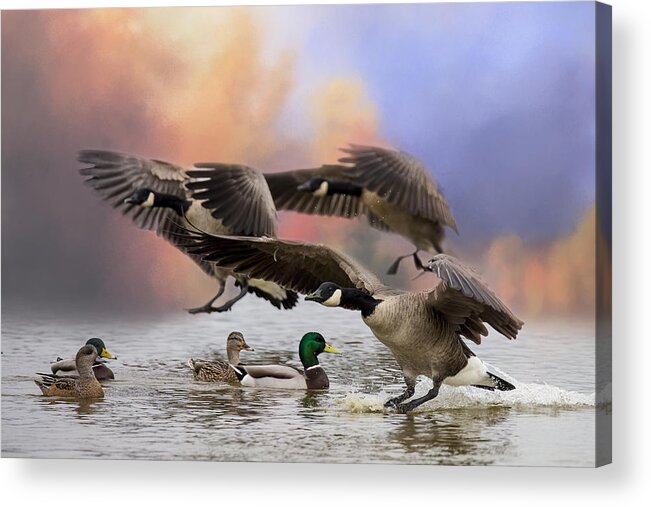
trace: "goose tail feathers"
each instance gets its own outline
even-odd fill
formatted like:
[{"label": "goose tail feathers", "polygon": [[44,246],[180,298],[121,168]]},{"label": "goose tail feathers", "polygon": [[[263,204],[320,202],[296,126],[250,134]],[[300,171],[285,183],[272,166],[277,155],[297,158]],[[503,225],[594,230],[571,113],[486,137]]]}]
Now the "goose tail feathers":
[{"label": "goose tail feathers", "polygon": [[507,391],[514,390],[515,386],[502,378],[487,371],[488,376],[492,379],[495,384],[494,388],[500,391]]}]

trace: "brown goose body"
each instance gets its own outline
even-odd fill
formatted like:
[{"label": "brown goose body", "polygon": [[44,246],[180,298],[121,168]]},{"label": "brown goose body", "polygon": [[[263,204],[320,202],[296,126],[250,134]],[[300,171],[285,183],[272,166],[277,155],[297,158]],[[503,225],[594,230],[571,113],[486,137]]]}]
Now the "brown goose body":
[{"label": "brown goose body", "polygon": [[[434,255],[443,251],[441,245],[444,238],[445,231],[442,223],[419,215],[415,215],[401,207],[394,204],[380,197],[377,193],[363,190],[361,196],[361,201],[372,216],[378,218],[370,222],[374,227],[392,232],[403,236],[419,249]],[[383,224],[383,227],[377,224]]]}]

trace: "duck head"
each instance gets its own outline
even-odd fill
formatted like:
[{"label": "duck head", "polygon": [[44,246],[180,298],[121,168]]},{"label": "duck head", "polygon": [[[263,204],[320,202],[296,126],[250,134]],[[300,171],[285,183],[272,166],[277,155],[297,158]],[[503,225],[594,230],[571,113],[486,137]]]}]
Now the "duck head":
[{"label": "duck head", "polygon": [[317,356],[323,352],[337,354],[342,353],[329,345],[321,334],[317,332],[307,332],[302,338],[299,344],[299,357],[304,367],[308,368],[319,364]]},{"label": "duck head", "polygon": [[96,356],[109,359],[117,359],[117,357],[108,352],[102,339],[98,338],[92,338],[87,341],[85,345],[94,347],[98,355]]},{"label": "duck head", "polygon": [[97,359],[98,355],[96,348],[92,345],[85,345],[80,348],[76,355],[75,360],[76,365],[78,373],[81,375],[85,372],[92,372],[92,366]]},{"label": "duck head", "polygon": [[230,333],[227,339],[227,345],[235,347],[239,350],[244,350],[252,352],[255,351],[253,347],[248,346],[242,334],[242,333],[236,331]]},{"label": "duck head", "polygon": [[241,332],[231,332],[227,339],[227,352],[228,360],[230,364],[236,365],[240,363],[240,351],[245,350],[253,353],[254,349],[255,348],[248,346]]}]

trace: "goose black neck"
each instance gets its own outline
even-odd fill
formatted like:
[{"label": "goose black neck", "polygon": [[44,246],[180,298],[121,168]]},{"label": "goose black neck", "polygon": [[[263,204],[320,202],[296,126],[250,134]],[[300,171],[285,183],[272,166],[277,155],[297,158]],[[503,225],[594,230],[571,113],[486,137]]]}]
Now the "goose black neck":
[{"label": "goose black neck", "polygon": [[373,313],[376,307],[381,302],[368,294],[358,289],[346,288],[342,289],[342,295],[339,306],[349,309],[361,311],[363,317],[368,317]]},{"label": "goose black neck", "polygon": [[339,181],[334,181],[328,180],[328,186],[327,195],[334,195],[339,194],[343,195],[360,196],[362,192],[362,187],[358,185],[352,183]]},{"label": "goose black neck", "polygon": [[169,194],[155,193],[154,196],[154,207],[161,207],[168,208],[173,210],[180,216],[184,216],[188,210],[192,203],[188,200],[182,199],[174,195]]}]

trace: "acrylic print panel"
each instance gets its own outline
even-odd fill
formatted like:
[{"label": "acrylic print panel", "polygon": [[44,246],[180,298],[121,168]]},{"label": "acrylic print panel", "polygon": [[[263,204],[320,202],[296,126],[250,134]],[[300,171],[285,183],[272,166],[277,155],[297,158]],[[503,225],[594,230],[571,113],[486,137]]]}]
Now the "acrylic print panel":
[{"label": "acrylic print panel", "polygon": [[2,456],[28,457],[290,462],[594,466],[610,462],[610,7],[588,2],[495,3],[5,11],[2,15]]}]

